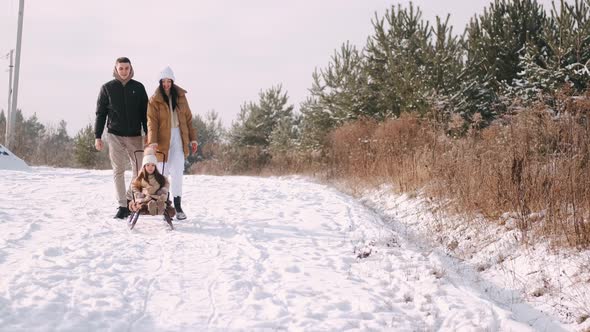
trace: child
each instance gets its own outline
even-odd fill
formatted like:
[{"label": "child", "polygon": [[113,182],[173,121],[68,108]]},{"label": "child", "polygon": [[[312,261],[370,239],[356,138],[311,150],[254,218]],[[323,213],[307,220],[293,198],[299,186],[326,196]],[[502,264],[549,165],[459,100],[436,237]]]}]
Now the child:
[{"label": "child", "polygon": [[148,148],[144,152],[144,156],[142,162],[142,168],[137,177],[132,184],[132,188],[135,200],[130,202],[129,207],[131,211],[135,212],[146,206],[150,215],[163,215],[166,207],[166,201],[168,197],[169,183],[167,179],[158,171],[156,165],[158,161],[153,150]]}]

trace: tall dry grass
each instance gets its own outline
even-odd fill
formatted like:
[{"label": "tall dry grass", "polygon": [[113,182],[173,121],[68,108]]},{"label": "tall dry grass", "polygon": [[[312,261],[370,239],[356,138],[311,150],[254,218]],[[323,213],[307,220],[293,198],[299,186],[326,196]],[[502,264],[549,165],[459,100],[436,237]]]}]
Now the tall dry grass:
[{"label": "tall dry grass", "polygon": [[455,212],[481,214],[495,222],[502,215],[509,212],[517,221],[517,226],[523,233],[523,239],[530,240],[539,236],[550,239],[557,246],[564,245],[586,247],[590,244],[590,171],[589,154],[590,134],[589,121],[590,101],[586,98],[574,99],[563,95],[556,110],[549,111],[543,105],[524,109],[480,131],[475,124],[461,139],[450,135],[454,126],[462,126],[456,119],[445,126],[410,115],[380,123],[369,120],[361,120],[344,126],[331,133],[326,148],[326,174],[330,177],[377,183],[384,182],[393,183],[401,192],[411,192],[421,188],[429,195],[450,201]]},{"label": "tall dry grass", "polygon": [[259,147],[238,147],[222,144],[208,144],[203,149],[203,155],[205,160],[192,165],[189,172],[192,174],[231,175],[260,175],[265,171],[265,167],[268,163],[270,159],[270,155],[263,149]]}]

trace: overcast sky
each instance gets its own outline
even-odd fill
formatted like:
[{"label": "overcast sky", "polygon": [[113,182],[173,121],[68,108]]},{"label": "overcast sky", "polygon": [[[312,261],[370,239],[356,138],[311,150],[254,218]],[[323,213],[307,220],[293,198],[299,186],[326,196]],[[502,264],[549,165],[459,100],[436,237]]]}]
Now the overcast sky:
[{"label": "overcast sky", "polygon": [[[297,108],[308,95],[314,69],[326,67],[334,50],[348,40],[361,49],[373,31],[371,20],[377,13],[381,18],[386,9],[403,1],[365,0],[309,0],[287,1],[265,0],[196,0],[176,1],[135,0],[129,1],[25,0],[24,23],[18,106],[27,118],[36,113],[41,123],[56,125],[62,119],[67,121],[69,134],[73,135],[86,124],[93,123],[99,87],[111,78],[115,58],[129,56],[135,70],[135,78],[144,84],[149,96],[155,91],[159,71],[168,64],[174,69],[177,84],[188,90],[189,103],[194,113],[205,115],[208,110],[216,110],[227,127],[234,121],[243,102],[258,100],[258,92],[280,83],[288,93],[289,102]],[[7,109],[9,50],[15,48],[19,0],[0,0],[0,99],[0,109]],[[462,32],[469,19],[489,5],[490,0],[417,0],[413,3],[420,6],[426,19],[433,21],[435,15],[445,16],[450,13],[455,32]],[[541,0],[547,9],[552,0]]]}]

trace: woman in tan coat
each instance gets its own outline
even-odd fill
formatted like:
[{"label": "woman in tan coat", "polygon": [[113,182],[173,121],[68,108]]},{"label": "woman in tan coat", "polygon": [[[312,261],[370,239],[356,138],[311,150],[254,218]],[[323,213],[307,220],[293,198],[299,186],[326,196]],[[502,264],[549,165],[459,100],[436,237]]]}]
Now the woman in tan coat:
[{"label": "woman in tan coat", "polygon": [[170,67],[166,67],[160,74],[159,86],[149,100],[147,115],[148,137],[148,145],[155,149],[166,153],[166,160],[162,160],[162,155],[157,156],[159,160],[158,169],[162,170],[162,162],[166,162],[164,176],[171,176],[171,188],[177,219],[181,220],[187,218],[181,207],[182,181],[185,159],[189,154],[189,145],[193,154],[197,151],[198,144],[196,131],[192,124],[192,114],[187,101],[185,90],[174,84],[174,73]]}]

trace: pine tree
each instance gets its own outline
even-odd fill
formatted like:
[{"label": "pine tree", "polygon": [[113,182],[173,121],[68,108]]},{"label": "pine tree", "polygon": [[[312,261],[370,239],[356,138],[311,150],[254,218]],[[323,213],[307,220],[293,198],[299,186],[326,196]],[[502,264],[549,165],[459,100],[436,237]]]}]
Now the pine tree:
[{"label": "pine tree", "polygon": [[93,126],[90,123],[78,132],[74,139],[74,153],[76,161],[81,167],[86,168],[97,168],[100,164],[100,156],[99,152],[95,148],[95,139]]},{"label": "pine tree", "polygon": [[297,127],[294,122],[296,121],[291,117],[282,117],[277,124],[271,133],[270,138],[270,142],[269,146],[271,154],[274,155],[290,152],[295,150],[298,140],[298,134]]},{"label": "pine tree", "polygon": [[264,148],[268,147],[270,142],[270,135],[280,121],[286,117],[292,117],[293,105],[287,105],[288,101],[287,93],[282,91],[281,85],[271,88],[265,91],[260,91],[258,103],[249,102],[243,105],[238,116],[238,120],[233,125],[230,134],[230,139],[232,143],[240,146],[258,146]]},{"label": "pine tree", "polygon": [[35,112],[29,119],[24,120],[21,109],[15,112],[15,128],[13,136],[14,140],[11,144],[11,149],[13,153],[23,159],[29,164],[39,164],[38,156],[39,152],[42,147],[41,145],[42,139],[45,134],[45,126],[40,123],[39,122]]},{"label": "pine tree", "polygon": [[530,104],[540,99],[545,95],[553,95],[565,84],[567,75],[566,69],[554,65],[549,65],[547,61],[549,57],[547,53],[547,47],[539,51],[527,44],[523,50],[520,59],[520,64],[523,70],[518,73],[518,78],[514,80],[514,84],[511,86],[506,85],[505,92],[511,99],[518,98],[526,104]]},{"label": "pine tree", "polygon": [[471,19],[466,31],[466,61],[464,69],[460,76],[462,83],[461,91],[453,99],[456,109],[464,118],[469,120],[474,113],[480,113],[486,121],[490,121],[505,111],[505,106],[502,102],[502,93],[505,87],[517,85],[518,74],[523,70],[520,60],[522,50],[527,43],[534,49],[539,50],[546,46],[542,38],[543,30],[546,25],[546,15],[541,5],[535,0],[495,0],[488,8],[484,9],[484,13]]},{"label": "pine tree", "polygon": [[221,120],[218,113],[214,110],[210,110],[212,111],[207,112],[205,118],[205,130],[206,136],[204,139],[205,143],[220,143],[222,138],[225,133]]},{"label": "pine tree", "polygon": [[426,81],[428,88],[431,92],[429,98],[429,106],[444,111],[444,116],[448,119],[452,110],[451,103],[452,97],[456,95],[459,91],[461,84],[459,76],[463,68],[463,61],[464,51],[461,38],[453,34],[453,29],[449,23],[450,15],[449,14],[443,22],[440,17],[436,16],[436,25],[433,29],[434,44],[429,47],[428,62],[428,73]]},{"label": "pine tree", "polygon": [[[548,43],[554,45],[558,41],[560,46],[552,49],[554,53],[563,53],[559,58],[563,58],[561,66],[567,70],[567,80],[576,91],[581,92],[587,89],[590,76],[590,72],[588,67],[590,64],[590,31],[590,1],[576,0],[574,4],[569,4],[562,0],[561,5],[560,19],[557,18],[557,12],[554,4],[551,14],[552,29],[548,29],[554,38],[547,37]],[[571,15],[571,19],[564,18]]]},{"label": "pine tree", "polygon": [[348,121],[364,117],[380,120],[398,116],[402,112],[428,112],[433,104],[447,105],[452,96],[459,91],[459,74],[462,68],[463,49],[461,39],[453,34],[448,15],[444,21],[437,17],[436,25],[432,27],[422,17],[421,11],[410,3],[409,8],[393,7],[381,18],[377,17],[372,21],[375,33],[368,41],[364,52],[359,52],[348,43],[343,44],[334,54],[327,68],[314,72],[310,98],[301,104],[301,146],[307,149],[316,149],[321,146],[326,134],[331,130]]},{"label": "pine tree", "polygon": [[388,10],[383,18],[376,17],[373,21],[375,33],[368,41],[366,48],[366,71],[368,76],[367,99],[373,113],[371,117],[378,120],[399,116],[403,112],[427,113],[434,104],[449,104],[448,100],[460,90],[458,77],[463,65],[464,52],[461,39],[453,34],[452,27],[449,23],[450,15],[444,20],[437,16],[435,25],[431,26],[429,22],[422,19],[422,11],[410,2],[408,9],[399,5]]},{"label": "pine tree", "polygon": [[410,2],[409,8],[402,8],[400,4],[396,9],[387,10],[384,18],[376,17],[373,21],[374,35],[369,38],[366,48],[367,63],[366,67],[369,76],[368,91],[370,104],[374,105],[372,117],[376,119],[383,119],[399,116],[401,112],[425,112],[428,108],[427,100],[430,93],[428,82],[429,66],[428,51],[432,30],[427,21],[422,20],[422,12]]},{"label": "pine tree", "polygon": [[551,17],[547,26],[544,37],[547,42],[546,60],[543,68],[553,71],[562,73],[558,78],[565,78],[558,83],[567,82],[579,92],[584,91],[588,86],[588,79],[590,75],[588,66],[590,61],[590,40],[588,37],[590,34],[590,2],[581,0],[575,0],[575,4],[570,4],[562,0],[560,10],[558,13],[554,3],[551,12]]},{"label": "pine tree", "polygon": [[305,148],[317,148],[323,140],[324,136],[332,129],[348,121],[365,116],[372,116],[375,112],[369,102],[368,93],[368,77],[362,55],[356,48],[347,42],[341,46],[340,50],[335,51],[326,69],[314,70],[312,86],[310,90],[311,96],[300,105],[301,117],[300,121],[301,141],[297,144]]},{"label": "pine tree", "polygon": [[193,164],[205,158],[203,154],[203,148],[209,144],[219,143],[223,134],[223,128],[217,112],[212,110],[208,112],[207,111],[205,120],[198,114],[194,114],[192,123],[197,132],[198,137],[197,140],[199,144],[197,152],[188,156],[185,161],[185,171],[188,171]]},{"label": "pine tree", "polygon": [[59,167],[74,166],[72,162],[73,158],[74,144],[73,140],[67,133],[67,123],[63,120],[61,120],[57,128],[51,126],[47,126],[46,132],[42,140],[42,148],[40,149],[38,159],[40,164]]},{"label": "pine tree", "polygon": [[323,106],[317,102],[317,100],[310,97],[300,104],[301,119],[300,124],[299,146],[304,149],[309,150],[319,149],[321,147],[325,145],[325,139],[327,134],[335,127],[337,123],[331,113],[323,108]]},{"label": "pine tree", "polygon": [[324,112],[330,115],[331,127],[339,125],[347,121],[364,116],[371,116],[374,112],[368,102],[367,93],[368,81],[368,77],[364,68],[365,64],[361,55],[356,48],[347,42],[341,46],[340,51],[335,51],[326,69],[321,69],[314,71],[312,87],[310,90],[312,98],[317,101],[318,107]]},{"label": "pine tree", "polygon": [[192,125],[195,129],[197,132],[197,140],[201,146],[203,143],[204,145],[207,140],[207,135],[208,135],[205,121],[202,118],[200,114],[194,114],[193,117],[192,121]]},{"label": "pine tree", "polygon": [[443,22],[440,17],[436,16],[436,27],[433,27],[434,44],[428,48],[429,53],[427,57],[429,64],[429,69],[427,77],[428,86],[432,87],[434,93],[438,96],[450,96],[456,93],[459,85],[458,75],[462,69],[463,65],[462,60],[464,53],[462,46],[462,40],[453,33],[453,27],[449,25],[450,15],[449,14]]},{"label": "pine tree", "polygon": [[563,87],[567,85],[573,88],[574,93],[581,93],[587,89],[588,85],[587,81],[590,76],[588,65],[590,58],[590,41],[587,36],[590,35],[590,8],[588,1],[576,0],[573,5],[561,0],[559,11],[553,2],[551,14],[545,25],[542,36],[545,46],[540,49],[529,43],[522,49],[520,60],[522,71],[518,73],[518,78],[515,85],[506,89],[512,96],[518,97],[525,101],[530,103],[541,99],[552,104],[558,92]]}]

